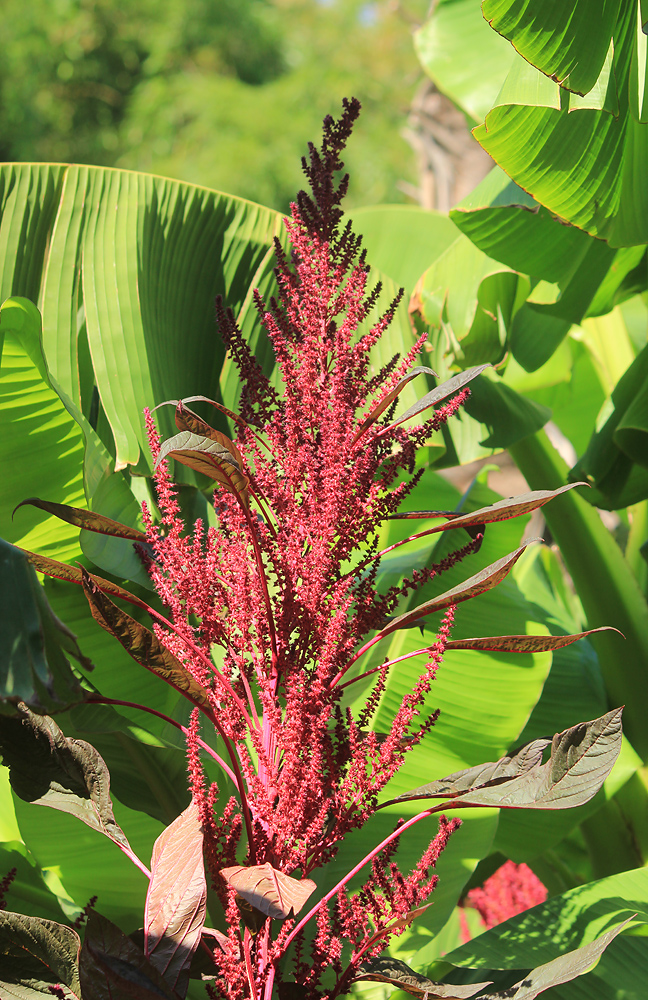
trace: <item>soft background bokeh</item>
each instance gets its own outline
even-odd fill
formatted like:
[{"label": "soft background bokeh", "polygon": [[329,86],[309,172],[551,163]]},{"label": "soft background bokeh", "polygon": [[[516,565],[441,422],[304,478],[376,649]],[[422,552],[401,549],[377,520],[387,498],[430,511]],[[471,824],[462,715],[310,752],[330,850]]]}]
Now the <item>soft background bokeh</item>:
[{"label": "soft background bokeh", "polygon": [[404,136],[414,97],[425,78],[412,47],[412,32],[426,16],[428,0],[370,3],[365,0],[29,0],[2,0],[0,18],[3,55],[0,67],[0,160],[83,162],[149,171],[219,189],[284,211],[302,182],[298,164],[307,138],[317,136],[325,114],[337,111],[343,96],[358,95],[365,112],[346,161],[353,179],[348,205],[412,201],[418,182],[417,156]]}]

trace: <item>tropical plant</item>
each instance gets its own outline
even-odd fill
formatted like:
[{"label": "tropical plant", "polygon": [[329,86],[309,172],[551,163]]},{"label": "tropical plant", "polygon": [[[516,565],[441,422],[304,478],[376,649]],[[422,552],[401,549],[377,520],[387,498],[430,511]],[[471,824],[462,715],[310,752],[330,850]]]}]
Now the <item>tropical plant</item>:
[{"label": "tropical plant", "polygon": [[[421,912],[438,878],[433,869],[461,822],[444,816],[407,876],[393,858],[402,834],[445,809],[522,808],[555,810],[587,803],[605,781],[621,747],[620,710],[531,742],[499,758],[401,792],[399,783],[437,721],[430,692],[445,651],[539,654],[563,648],[591,633],[450,638],[458,604],[491,592],[524,556],[527,542],[440,594],[437,578],[481,550],[486,526],[538,509],[573,486],[527,494],[468,512],[398,509],[424,476],[415,469],[416,450],[464,404],[486,365],[475,366],[432,389],[397,417],[395,411],[404,388],[430,368],[411,367],[426,338],[381,365],[375,350],[395,316],[398,298],[377,318],[372,315],[381,290],[369,287],[365,255],[339,209],[349,178],[334,182],[359,104],[351,100],[339,121],[325,120],[321,152],[312,147],[304,167],[313,195],[301,193],[286,224],[291,256],[275,238],[277,296],[267,304],[257,290],[253,302],[278,361],[275,382],[263,372],[231,310],[217,300],[218,325],[241,381],[240,414],[202,395],[173,401],[177,433],[162,443],[149,411],[145,418],[155,470],[155,504],[143,503],[144,533],[93,511],[36,498],[22,501],[85,530],[134,542],[159,604],[85,570],[7,545],[4,560],[17,569],[22,620],[6,621],[5,715],[0,719],[1,751],[17,798],[71,813],[115,843],[148,880],[143,930],[135,941],[88,903],[71,926],[37,916],[1,913],[4,988],[12,995],[116,996],[185,996],[192,972],[211,981],[211,995],[270,998],[274,989],[306,996],[335,996],[362,980],[392,983],[416,995],[470,997],[492,983],[439,984],[380,954]],[[191,801],[156,839],[149,872],[114,817],[105,762],[92,744],[68,737],[44,711],[76,705],[102,714],[118,706],[149,714],[182,732],[187,744]],[[90,665],[35,587],[33,566],[55,579],[81,584],[95,621],[133,658],[193,706],[187,726],[149,705],[100,693],[86,675]],[[564,956],[483,998],[531,998],[586,971],[624,924]],[[422,538],[464,530],[469,540],[385,590],[383,568]],[[212,482],[213,519],[187,521],[166,464],[172,459]],[[370,851],[356,835],[385,809],[429,799],[443,800],[394,823]],[[392,641],[439,612],[444,617],[420,647],[391,656]],[[2,309],[17,334],[37,319],[34,305],[15,299]],[[209,403],[236,426],[236,442],[186,405]],[[405,537],[380,550],[379,526],[389,520],[405,521]],[[415,684],[398,696],[397,666],[418,657]],[[202,852],[210,876],[217,927],[206,929],[207,891]],[[154,619],[152,630],[113,602],[114,596]],[[412,607],[402,601],[430,584],[437,592]],[[405,424],[433,406],[434,415],[406,429]],[[316,890],[320,898],[299,921],[296,917]],[[62,650],[77,656],[81,670],[71,671]],[[59,392],[84,428],[83,411]],[[347,845],[361,851],[349,865]],[[11,893],[15,872],[2,883]],[[423,530],[408,534],[412,518]],[[76,932],[87,921],[82,945]]]}]

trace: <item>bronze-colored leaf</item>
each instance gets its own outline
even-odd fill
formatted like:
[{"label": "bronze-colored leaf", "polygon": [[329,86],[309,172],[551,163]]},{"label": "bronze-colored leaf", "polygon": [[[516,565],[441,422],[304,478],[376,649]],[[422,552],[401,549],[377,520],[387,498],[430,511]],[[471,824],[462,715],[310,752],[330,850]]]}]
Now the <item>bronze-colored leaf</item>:
[{"label": "bronze-colored leaf", "polygon": [[482,373],[487,368],[492,366],[488,363],[465,370],[435,388],[410,407],[405,413],[400,416],[388,426],[379,432],[378,436],[382,436],[418,414],[442,401],[460,390],[471,381]]},{"label": "bronze-colored leaf", "polygon": [[488,523],[494,523],[530,513],[539,508],[554,498],[574,488],[589,485],[585,482],[571,483],[554,490],[534,491],[514,497],[503,499],[494,504],[466,514],[444,511],[408,511],[391,514],[387,520],[424,519],[443,517],[448,518],[447,523],[425,530],[426,535],[457,528],[480,527]]},{"label": "bronze-colored leaf", "polygon": [[430,368],[425,366],[419,366],[413,369],[400,379],[396,386],[373,408],[359,427],[352,441],[352,447],[365,432],[382,414],[398,396],[404,387],[413,379],[420,374],[425,373],[435,376],[437,373]]},{"label": "bronze-colored leaf", "polygon": [[[81,585],[83,582],[81,569],[67,565],[58,561],[27,550],[21,549],[31,564],[38,571],[52,578]],[[150,608],[147,604],[135,595],[121,587],[94,574],[92,578],[105,594],[121,598],[135,605],[148,612]]]},{"label": "bronze-colored leaf", "polygon": [[205,919],[207,891],[203,858],[203,834],[197,805],[193,802],[166,828],[156,841],[152,852],[151,875],[145,908],[144,929],[145,954],[171,987],[183,998],[187,991],[192,958],[199,944]]},{"label": "bronze-colored leaf", "polygon": [[559,649],[588,636],[604,631],[614,631],[622,635],[618,630],[609,626],[584,631],[580,633],[556,636],[536,635],[519,635],[467,638],[449,641],[446,645],[446,650],[457,650],[464,649],[488,651],[519,653],[534,653]]},{"label": "bronze-colored leaf", "polygon": [[622,740],[621,719],[622,709],[615,709],[600,718],[571,727],[553,737],[550,758],[543,765],[541,756],[549,741],[537,740],[526,745],[514,754],[505,756],[496,762],[471,768],[430,783],[383,804],[427,798],[449,798],[448,807],[479,806],[510,808],[562,809],[582,805],[594,796],[609,774],[620,752]]},{"label": "bronze-colored leaf", "polygon": [[189,431],[182,431],[164,442],[157,459],[156,466],[164,459],[172,458],[215,481],[219,482],[235,495],[239,494],[247,505],[249,480],[243,473],[240,454],[227,437],[218,432],[219,440]]},{"label": "bronze-colored leaf", "polygon": [[238,894],[263,913],[275,919],[285,919],[292,913],[297,914],[316,888],[316,884],[310,879],[297,880],[273,868],[270,863],[257,866],[235,866],[222,869],[220,873],[224,879]]},{"label": "bronze-colored leaf", "polygon": [[387,956],[374,959],[362,966],[351,982],[370,981],[390,984],[422,1000],[441,998],[445,1000],[467,1000],[486,987],[491,985],[492,981],[460,986],[434,982],[417,973],[400,960]]},{"label": "bronze-colored leaf", "polygon": [[208,692],[193,676],[175,655],[162,644],[155,634],[119,608],[103,592],[96,579],[82,569],[82,582],[92,615],[102,628],[114,635],[125,649],[136,661],[159,677],[186,697],[195,705],[199,705],[211,710]]},{"label": "bronze-colored leaf", "polygon": [[46,501],[33,497],[24,500],[14,508],[13,515],[21,507],[25,505],[32,505],[73,525],[86,530],[106,535],[125,538],[142,543],[146,543],[147,539],[145,534],[137,529],[132,528],[103,515],[63,504]]},{"label": "bronze-colored leaf", "polygon": [[424,617],[449,606],[481,595],[499,584],[506,576],[530,542],[535,540],[528,540],[519,548],[479,571],[479,572],[450,590],[390,620],[380,633],[383,637],[399,629],[421,624]]},{"label": "bronze-colored leaf", "polygon": [[242,456],[234,442],[221,432],[214,428],[187,407],[184,406],[182,399],[177,406],[175,416],[176,425],[180,431],[186,430],[199,436],[204,436],[221,444],[235,460],[238,470],[242,471],[244,464]]},{"label": "bronze-colored leaf", "polygon": [[182,400],[166,400],[152,409],[155,410],[162,406],[169,405],[177,407],[180,402],[184,404],[194,402],[204,402],[209,404],[221,412],[240,426],[245,427],[249,426],[243,418],[226,407],[222,404],[203,395],[196,395],[187,397]]}]

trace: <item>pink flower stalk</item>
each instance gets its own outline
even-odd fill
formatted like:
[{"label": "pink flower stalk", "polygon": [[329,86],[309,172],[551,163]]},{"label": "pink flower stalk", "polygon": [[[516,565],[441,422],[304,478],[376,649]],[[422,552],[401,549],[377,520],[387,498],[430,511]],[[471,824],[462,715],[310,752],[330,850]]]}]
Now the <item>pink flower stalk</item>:
[{"label": "pink flower stalk", "polygon": [[[228,943],[213,955],[218,974],[213,996],[269,998],[287,946],[293,945],[293,969],[280,973],[305,987],[305,996],[317,997],[323,972],[330,967],[329,998],[345,990],[361,962],[380,953],[391,937],[400,933],[436,885],[435,863],[459,821],[442,818],[427,850],[409,874],[402,874],[394,860],[399,828],[369,861],[363,888],[349,895],[345,885],[313,910],[311,940],[293,917],[279,924],[257,912],[252,918],[220,873],[224,867],[265,865],[300,880],[333,859],[343,838],[374,815],[379,795],[402,764],[408,751],[427,735],[437,716],[420,716],[449,638],[455,606],[448,608],[435,642],[424,650],[420,678],[399,708],[386,738],[368,730],[392,664],[377,669],[374,689],[358,719],[340,702],[343,691],[363,670],[363,654],[373,647],[402,596],[479,548],[481,534],[451,557],[382,594],[376,589],[378,529],[411,492],[421,473],[399,484],[401,470],[413,474],[415,450],[460,407],[470,391],[465,389],[416,427],[389,426],[395,402],[376,412],[413,364],[424,340],[374,374],[370,350],[387,331],[399,300],[369,326],[379,289],[367,293],[369,271],[358,237],[340,224],[348,177],[334,181],[360,103],[350,100],[338,122],[326,118],[321,151],[311,145],[303,167],[313,194],[300,193],[285,224],[291,245],[290,257],[276,240],[278,297],[265,304],[257,291],[255,306],[275,353],[281,392],[264,375],[230,313],[217,301],[218,326],[244,385],[235,443],[208,427],[218,461],[213,502],[220,526],[207,528],[200,520],[187,534],[165,460],[157,465],[156,482],[162,529],[144,512],[148,540],[155,556],[147,564],[171,626],[156,625],[156,634],[207,691],[210,709],[202,714],[217,727],[235,786],[217,806],[219,788],[207,785],[200,762],[199,709],[194,710],[187,737],[191,788],[205,832],[205,860],[228,921]],[[150,415],[146,414],[151,450],[156,461],[162,447]],[[191,465],[195,453],[167,452]]]},{"label": "pink flower stalk", "polygon": [[548,895],[547,889],[529,867],[525,864],[516,864],[508,859],[495,873],[486,880],[481,888],[472,889],[467,893],[464,905],[477,910],[485,927],[490,928],[546,900]]}]

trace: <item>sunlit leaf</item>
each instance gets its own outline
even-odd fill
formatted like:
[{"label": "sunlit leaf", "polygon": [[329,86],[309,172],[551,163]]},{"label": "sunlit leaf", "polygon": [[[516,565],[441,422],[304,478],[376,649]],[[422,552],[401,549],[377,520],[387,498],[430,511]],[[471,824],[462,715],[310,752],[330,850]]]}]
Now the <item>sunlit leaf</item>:
[{"label": "sunlit leaf", "polygon": [[69,523],[86,530],[102,534],[115,536],[145,543],[147,539],[144,533],[99,514],[62,504],[42,500],[35,497],[23,500],[13,511],[25,505],[30,505],[41,509]]},{"label": "sunlit leaf", "polygon": [[[82,585],[82,572],[79,568],[70,566],[53,559],[24,550],[20,550],[25,556],[27,561],[43,574],[56,579]],[[94,574],[93,578],[104,592],[128,601],[138,606],[144,610],[149,610],[149,606],[135,595],[121,587]]]},{"label": "sunlit leaf", "polygon": [[418,375],[424,373],[434,376],[437,374],[430,368],[423,366],[418,366],[401,378],[397,384],[379,403],[375,405],[359,427],[354,437],[352,444],[356,442],[369,427],[373,424],[398,396],[403,388],[413,379]]},{"label": "sunlit leaf", "polygon": [[408,627],[434,612],[444,609],[450,605],[462,602],[483,594],[499,584],[507,575],[512,567],[519,559],[529,542],[527,542],[516,550],[503,557],[453,588],[391,620],[381,631],[381,636],[385,636],[399,629]]},{"label": "sunlit leaf", "polygon": [[156,464],[165,459],[173,458],[197,472],[219,482],[235,495],[239,494],[246,502],[249,481],[242,473],[242,462],[240,454],[228,437],[210,428],[210,436],[199,435],[188,431],[183,431],[163,443]]},{"label": "sunlit leaf", "polygon": [[203,835],[198,808],[193,800],[178,818],[158,837],[154,846],[151,865],[151,879],[147,896],[144,921],[145,953],[170,986],[183,998],[186,994],[192,957],[199,944],[205,919],[207,891],[203,858]]},{"label": "sunlit leaf", "polygon": [[590,635],[603,631],[619,631],[610,627],[601,627],[576,634],[566,635],[520,635],[481,637],[450,640],[446,645],[447,650],[467,649],[491,651],[493,652],[530,653],[560,649]]},{"label": "sunlit leaf", "polygon": [[572,727],[554,736],[549,760],[542,765],[542,754],[549,741],[536,740],[497,762],[470,769],[420,787],[393,800],[397,802],[425,798],[451,798],[455,807],[460,805],[520,808],[561,809],[581,805],[593,797],[613,767],[621,748],[621,709],[616,709],[598,719]]},{"label": "sunlit leaf", "polygon": [[378,434],[381,436],[432,406],[433,406],[459,391],[491,365],[487,363],[466,370],[446,381],[428,393],[401,415],[386,428],[382,429]]},{"label": "sunlit leaf", "polygon": [[245,900],[257,909],[271,918],[283,920],[291,914],[297,914],[316,888],[316,884],[310,879],[295,879],[273,868],[270,863],[257,866],[235,866],[222,869],[220,873],[227,883]]}]

